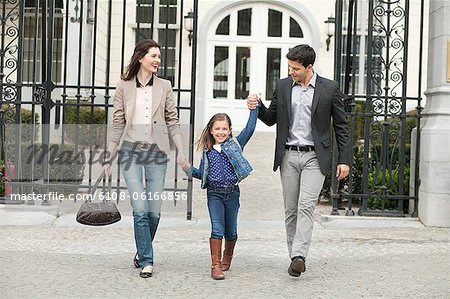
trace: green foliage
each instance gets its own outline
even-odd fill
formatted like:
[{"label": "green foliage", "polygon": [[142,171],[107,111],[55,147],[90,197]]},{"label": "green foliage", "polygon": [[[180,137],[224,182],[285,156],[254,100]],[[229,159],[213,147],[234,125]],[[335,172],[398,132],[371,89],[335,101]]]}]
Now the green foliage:
[{"label": "green foliage", "polygon": [[31,141],[34,132],[34,137],[35,141],[38,137],[39,129],[39,114],[34,112],[34,123],[33,120],[32,111],[28,109],[24,108],[20,108],[20,113],[21,121],[19,126],[16,122],[16,106],[12,105],[2,104],[2,110],[6,111],[4,121],[6,125],[5,128],[5,142],[12,143],[16,141],[17,136],[21,135],[20,136],[21,141]]},{"label": "green foliage", "polygon": [[[16,107],[15,105],[3,104],[1,108],[3,108],[1,109],[8,112],[6,113],[5,114],[5,121],[9,123],[16,123]],[[32,111],[28,109],[24,108],[20,108],[21,123],[24,124],[31,124],[33,123],[32,116]],[[34,115],[34,124],[39,124],[39,114],[35,112]]]},{"label": "green foliage", "polygon": [[4,196],[5,192],[5,177],[3,176],[4,170],[4,161],[2,160],[0,160],[0,196]]},{"label": "green foliage", "polygon": [[[350,119],[349,124],[353,131],[353,140],[356,145],[359,141],[364,139],[364,134],[365,122],[366,116],[362,115],[365,111],[366,101],[356,100],[354,103],[353,113],[358,114]],[[411,117],[406,117],[405,133],[404,134],[406,145],[411,143],[411,130],[417,126],[417,118],[413,116],[417,114],[416,110],[412,110],[405,113]],[[387,122],[393,123],[393,119],[394,118],[391,117],[387,118]],[[370,117],[370,122],[373,125],[374,118]],[[400,118],[396,116],[396,122],[400,123]],[[379,125],[383,124],[380,120]]]},{"label": "green foliage", "polygon": [[34,121],[33,123],[32,115],[32,111],[24,108],[21,108],[21,116],[22,124],[30,124],[34,123],[35,124],[39,124],[39,115],[38,113],[34,113]]},{"label": "green foliage", "polygon": [[352,188],[354,193],[359,192],[361,192],[362,188],[363,167],[364,165],[364,148],[361,146],[357,147],[353,147],[354,156],[353,154],[352,176]]},{"label": "green foliage", "polygon": [[[365,111],[366,101],[355,101],[353,109],[353,115],[349,120],[349,125],[351,130],[354,146],[354,150],[352,169],[352,185],[351,192],[355,194],[362,193],[362,183],[367,178],[369,185],[369,190],[372,194],[374,198],[369,199],[368,206],[371,209],[381,209],[381,197],[377,197],[384,190],[386,195],[390,195],[399,194],[398,181],[398,170],[400,162],[399,158],[400,152],[399,144],[401,135],[400,126],[402,125],[400,117],[389,117],[384,121],[374,121],[374,117],[370,117],[370,125],[369,133],[372,137],[374,133],[381,133],[381,130],[387,128],[389,131],[390,143],[387,147],[387,162],[393,169],[390,175],[387,170],[385,174],[386,179],[384,185],[382,179],[382,172],[376,173],[377,163],[381,164],[381,138],[374,139],[370,139],[369,162],[368,166],[369,170],[369,177],[363,178],[364,160],[364,147],[361,143],[364,139],[365,122],[366,116],[362,115]],[[405,165],[404,169],[403,194],[407,194],[409,189],[411,141],[411,131],[417,125],[416,110],[412,110],[407,113],[404,130],[405,147],[403,152]],[[331,175],[326,175],[325,182],[321,194],[323,197],[330,198],[331,180]],[[395,200],[385,200],[384,209],[392,209],[397,208]],[[348,179],[340,183],[341,186],[348,183]]]},{"label": "green foliage", "polygon": [[[354,142],[358,142],[364,138],[364,128],[365,120],[364,116],[354,116],[353,119],[353,126],[350,122],[350,125],[352,125],[353,133],[353,138]],[[364,112],[365,107],[365,101],[356,100],[355,103],[354,113],[360,114]]]},{"label": "green foliage", "polygon": [[[363,174],[364,164],[364,146],[354,146],[353,151],[352,178],[352,193],[362,193]],[[370,148],[370,157],[369,174],[368,178],[369,186],[373,186],[371,190],[371,194],[381,194],[382,186],[382,178],[381,173],[376,176],[376,162],[379,158],[381,146],[376,146]],[[392,172],[392,180],[390,177],[388,172],[386,171],[387,181],[395,182],[396,188],[391,184],[388,188],[386,194],[398,194],[398,178],[399,156],[399,148],[389,147],[390,157],[389,156],[390,163],[395,168]],[[411,146],[406,144],[405,149],[404,190],[407,193],[409,189],[409,182],[410,170],[409,163]],[[331,198],[330,192],[331,188],[331,175],[329,174],[325,177],[325,181],[320,195],[329,199]],[[369,200],[369,207],[381,207],[381,202],[380,198]],[[342,185],[349,184],[348,178],[339,184]],[[385,203],[385,208],[387,209],[389,205]],[[378,158],[374,159],[376,155]]]},{"label": "green foliage", "polygon": [[[65,106],[65,137],[71,142],[84,146],[95,145],[102,146],[105,140],[106,126],[106,113],[102,108],[96,107],[92,108],[89,102],[80,102],[80,106]],[[68,101],[68,103],[76,104],[76,101]]]},{"label": "green foliage", "polygon": [[[76,192],[83,179],[86,160],[84,155],[84,151],[75,152],[75,146],[71,144],[60,145],[56,144],[52,144],[48,147],[37,144],[32,145],[26,144],[21,144],[20,173],[16,171],[17,179],[21,182],[27,183],[39,181],[43,179],[44,157],[47,153],[48,161],[50,186],[48,192],[57,192],[63,194],[67,194]],[[42,186],[33,187],[22,185],[19,192],[23,194],[28,194],[32,192],[39,193],[47,193],[47,190]],[[5,154],[9,161],[15,161],[16,150],[12,144],[8,144],[5,149]],[[68,185],[63,187],[61,184]]]},{"label": "green foliage", "polygon": [[[363,167],[364,155],[363,146],[355,146],[353,149],[354,154],[353,154],[352,177],[352,187],[353,193],[357,193],[361,191],[362,177]],[[331,199],[331,173],[328,173],[325,178],[324,184],[320,194],[324,198]],[[349,184],[349,178],[347,178],[339,183],[340,187],[344,186]]]},{"label": "green foliage", "polygon": [[[397,168],[400,163],[400,148],[397,146],[389,145],[388,147],[387,160],[388,164],[393,168]],[[374,168],[379,164],[381,163],[381,145],[378,145],[370,147],[370,163],[369,167]],[[404,153],[403,152],[404,158],[405,168],[410,166],[411,144],[405,144]]]},{"label": "green foliage", "polygon": [[408,145],[412,144],[411,143],[411,133],[413,129],[417,126],[417,119],[415,118],[408,118],[406,119],[405,136],[405,143]]},{"label": "green foliage", "polygon": [[320,196],[319,198],[331,199],[331,174],[329,173],[327,173],[325,177],[324,183],[319,196]]},{"label": "green foliage", "polygon": [[[4,144],[12,144],[16,142],[16,138],[20,133],[21,141],[31,141],[34,132],[34,138],[37,139],[39,131],[39,114],[34,112],[34,123],[33,120],[33,114],[31,110],[24,108],[20,108],[20,121],[21,125],[16,124],[16,106],[11,104],[5,104],[5,103],[1,105],[1,109],[5,111],[4,118],[4,124],[5,122],[4,131]],[[0,196],[4,195],[5,189],[5,182],[6,178],[3,176],[3,172],[5,165],[3,160],[0,160]]]},{"label": "green foliage", "polygon": [[[409,166],[404,168],[404,177],[403,182],[399,182],[399,169],[392,169],[391,175],[387,169],[385,169],[383,179],[383,172],[376,169],[377,168],[372,168],[368,176],[368,180],[370,192],[381,195],[392,195],[399,194],[399,183],[403,183],[403,189],[406,193],[409,188],[409,184],[410,170]],[[380,198],[374,197],[376,198],[368,198],[368,209],[381,209],[383,200],[384,202],[384,209],[392,210],[397,208],[396,201],[392,199],[386,199]]]}]

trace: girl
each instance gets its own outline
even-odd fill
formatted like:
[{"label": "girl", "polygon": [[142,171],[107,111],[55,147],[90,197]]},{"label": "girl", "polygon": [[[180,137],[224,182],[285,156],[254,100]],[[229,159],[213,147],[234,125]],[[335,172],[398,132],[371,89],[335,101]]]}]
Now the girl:
[{"label": "girl", "polygon": [[[146,39],[136,45],[129,64],[122,74],[114,96],[113,124],[107,152],[114,158],[119,150],[119,162],[129,193],[133,210],[135,244],[137,251],[134,260],[135,267],[141,268],[140,277],[147,278],[152,276],[153,270],[153,251],[152,242],[155,236],[160,219],[161,203],[160,196],[164,189],[164,184],[167,166],[167,156],[170,152],[169,137],[173,140],[179,152],[178,161],[182,167],[183,163],[187,163],[183,152],[181,131],[178,119],[178,114],[172,98],[172,87],[170,81],[159,78],[156,74],[161,62],[160,44],[150,39]],[[111,174],[111,159],[104,163],[104,170],[107,175]],[[143,171],[146,177],[143,181]]]},{"label": "girl", "polygon": [[[246,127],[235,139],[232,135],[232,128],[231,121],[228,115],[224,113],[218,113],[212,117],[203,131],[197,143],[197,149],[204,149],[199,169],[192,167],[187,173],[191,172],[193,177],[201,179],[201,189],[207,189],[207,199],[212,231],[210,239],[210,248],[212,264],[211,269],[212,279],[219,280],[225,279],[223,271],[227,271],[230,267],[237,236],[237,221],[240,191],[238,185],[240,181],[250,174],[252,167],[242,154],[242,150],[253,134],[257,122],[258,109],[253,109],[250,114]],[[221,254],[223,237],[225,237],[225,248],[223,254],[223,260]]]}]

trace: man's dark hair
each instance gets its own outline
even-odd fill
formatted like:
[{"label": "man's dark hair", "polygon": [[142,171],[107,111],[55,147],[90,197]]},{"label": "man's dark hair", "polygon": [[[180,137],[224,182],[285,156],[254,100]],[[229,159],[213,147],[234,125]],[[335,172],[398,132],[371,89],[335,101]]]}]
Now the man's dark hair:
[{"label": "man's dark hair", "polygon": [[286,56],[288,60],[296,61],[302,64],[305,68],[311,65],[309,64],[314,65],[316,54],[313,48],[306,44],[302,44],[296,46],[290,50]]}]

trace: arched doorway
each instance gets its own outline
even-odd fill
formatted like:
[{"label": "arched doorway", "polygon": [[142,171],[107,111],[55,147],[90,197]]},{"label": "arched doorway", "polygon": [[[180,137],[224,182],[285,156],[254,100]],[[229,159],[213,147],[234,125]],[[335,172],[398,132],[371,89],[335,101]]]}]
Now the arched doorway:
[{"label": "arched doorway", "polygon": [[[232,119],[234,129],[240,129],[245,125],[247,117],[245,98],[250,93],[258,93],[266,101],[270,99],[277,80],[288,75],[287,60],[284,56],[292,46],[302,43],[307,43],[315,46],[319,44],[316,25],[305,8],[267,1],[241,1],[231,4],[219,4],[209,11],[209,17],[202,22],[199,36],[206,39],[198,43],[204,47],[199,49],[199,57],[203,57],[205,63],[199,64],[199,103],[197,107],[203,110],[204,118],[199,126],[201,127],[206,123],[210,116],[218,112],[227,112]],[[256,130],[274,130],[259,123]]]}]

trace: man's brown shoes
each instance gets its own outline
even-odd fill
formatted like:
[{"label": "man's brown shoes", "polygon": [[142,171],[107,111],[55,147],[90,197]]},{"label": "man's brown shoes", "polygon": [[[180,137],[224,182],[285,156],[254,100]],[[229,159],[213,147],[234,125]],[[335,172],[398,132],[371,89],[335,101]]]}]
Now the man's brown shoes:
[{"label": "man's brown shoes", "polygon": [[305,272],[306,268],[305,261],[303,257],[299,256],[300,257],[295,257],[293,258],[289,267],[288,270],[289,275],[296,277],[298,277],[302,274],[301,273]]}]

